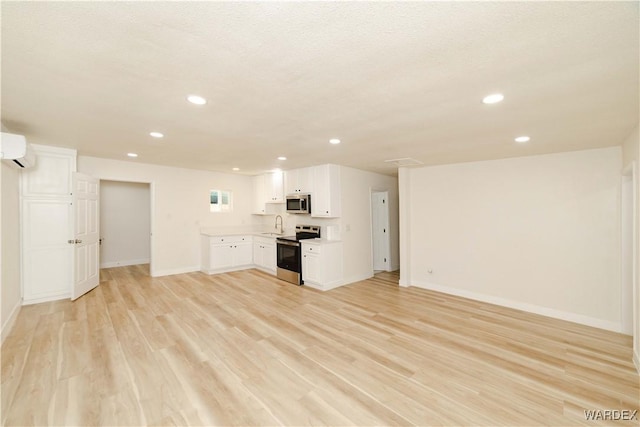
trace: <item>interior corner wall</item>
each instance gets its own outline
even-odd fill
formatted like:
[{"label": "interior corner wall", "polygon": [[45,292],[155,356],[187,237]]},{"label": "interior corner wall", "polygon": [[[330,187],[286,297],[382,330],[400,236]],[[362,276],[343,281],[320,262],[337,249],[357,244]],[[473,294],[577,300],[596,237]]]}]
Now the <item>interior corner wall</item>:
[{"label": "interior corner wall", "polygon": [[149,263],[150,257],[150,184],[101,180],[100,185],[100,236],[102,240],[100,255],[100,262],[101,268]]},{"label": "interior corner wall", "polygon": [[[640,173],[640,126],[637,126],[629,135],[622,144],[623,162],[623,168],[628,168],[634,161],[636,165],[635,187],[636,185],[636,202],[640,203]],[[633,296],[634,300],[633,337],[633,357],[636,368],[640,373],[640,271],[637,271],[636,280],[634,284]],[[636,243],[640,244],[640,214],[635,218],[636,224]],[[640,269],[640,246],[636,245],[636,261]],[[640,212],[640,206],[636,206],[636,212]]]},{"label": "interior corner wall", "polygon": [[409,188],[401,189],[408,197],[409,236],[401,236],[408,241],[411,285],[419,286],[611,330],[619,330],[621,289],[620,266],[620,182],[622,154],[620,146],[602,149],[411,169],[406,171],[411,176],[403,180]]},{"label": "interior corner wall", "polygon": [[[151,183],[152,224],[151,255],[151,275],[159,276],[195,271],[200,269],[200,229],[215,227],[227,228],[252,226],[254,221],[252,214],[252,180],[249,176],[155,165],[129,161],[123,161],[83,156],[78,156],[78,171],[103,180]],[[211,213],[209,206],[209,192],[212,188],[233,191],[233,212],[225,213]]]},{"label": "interior corner wall", "polygon": [[392,271],[399,268],[398,188],[398,179],[394,177],[341,166],[341,196],[342,212],[340,233],[343,244],[344,261],[343,266],[343,276],[346,284],[372,277],[373,272],[372,236],[371,213],[371,190],[388,191],[389,201],[390,263]]},{"label": "interior corner wall", "polygon": [[1,230],[0,234],[1,272],[1,331],[2,342],[6,338],[20,309],[22,296],[21,291],[21,277],[20,256],[21,252],[20,231],[19,170],[15,169],[2,163],[1,168]]}]

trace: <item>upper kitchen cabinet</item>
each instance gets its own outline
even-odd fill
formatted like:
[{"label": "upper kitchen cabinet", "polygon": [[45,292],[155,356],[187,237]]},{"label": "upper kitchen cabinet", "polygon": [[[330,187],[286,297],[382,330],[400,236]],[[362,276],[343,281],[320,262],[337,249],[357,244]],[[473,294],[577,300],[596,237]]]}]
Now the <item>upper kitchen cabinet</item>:
[{"label": "upper kitchen cabinet", "polygon": [[275,172],[256,176],[253,177],[254,204],[253,211],[254,214],[266,214],[270,212],[267,208],[267,204],[272,203],[284,203],[283,172]]},{"label": "upper kitchen cabinet", "polygon": [[286,173],[285,180],[286,194],[293,194],[297,193],[304,194],[310,194],[313,190],[313,185],[312,168],[302,168],[287,171]]},{"label": "upper kitchen cabinet", "polygon": [[312,208],[311,216],[316,217],[341,217],[341,194],[340,171],[340,166],[332,164],[326,164],[311,168],[313,175],[314,190],[311,203]]}]

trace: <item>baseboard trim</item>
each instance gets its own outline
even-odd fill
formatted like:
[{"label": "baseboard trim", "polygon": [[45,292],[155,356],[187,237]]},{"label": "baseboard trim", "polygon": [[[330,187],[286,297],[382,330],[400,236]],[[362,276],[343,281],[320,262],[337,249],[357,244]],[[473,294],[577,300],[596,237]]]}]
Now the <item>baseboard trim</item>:
[{"label": "baseboard trim", "polygon": [[16,304],[11,311],[10,315],[2,326],[0,333],[0,344],[4,343],[6,337],[10,334],[12,330],[19,313],[21,309],[21,302],[19,299]]},{"label": "baseboard trim", "polygon": [[139,259],[122,261],[118,261],[102,263],[100,264],[100,268],[105,268],[120,267],[127,266],[145,264],[149,264],[151,259],[147,258],[145,259]]},{"label": "baseboard trim", "polygon": [[151,277],[159,277],[172,275],[189,273],[193,272],[200,271],[200,265],[182,268],[175,269],[159,270],[155,270],[151,271]]},{"label": "baseboard trim", "polygon": [[40,297],[27,299],[23,299],[22,305],[29,305],[59,300],[64,299],[70,299],[71,297],[70,292],[64,292],[62,293],[58,293],[50,295]]},{"label": "baseboard trim", "polygon": [[531,304],[488,295],[455,288],[448,286],[425,282],[417,281],[413,281],[410,286],[413,286],[479,301],[506,307],[528,312],[584,325],[621,333],[622,325],[618,322],[608,321],[583,315]]}]

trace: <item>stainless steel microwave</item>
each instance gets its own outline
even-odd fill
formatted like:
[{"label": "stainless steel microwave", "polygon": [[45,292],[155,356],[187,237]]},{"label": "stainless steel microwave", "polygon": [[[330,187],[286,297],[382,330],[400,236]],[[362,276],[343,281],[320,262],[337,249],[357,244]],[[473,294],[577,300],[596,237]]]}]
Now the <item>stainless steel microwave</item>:
[{"label": "stainless steel microwave", "polygon": [[302,214],[311,214],[311,198],[309,194],[291,194],[286,196],[286,209],[287,213]]}]

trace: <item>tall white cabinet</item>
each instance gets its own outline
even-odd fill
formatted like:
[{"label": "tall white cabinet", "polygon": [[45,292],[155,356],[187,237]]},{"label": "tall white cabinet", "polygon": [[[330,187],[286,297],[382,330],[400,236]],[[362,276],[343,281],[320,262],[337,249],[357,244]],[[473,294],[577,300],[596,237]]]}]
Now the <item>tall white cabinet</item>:
[{"label": "tall white cabinet", "polygon": [[21,173],[21,220],[23,304],[29,304],[65,298],[69,298],[73,281],[74,245],[69,243],[74,237],[72,202],[72,178],[76,168],[76,151],[62,148],[32,145],[37,157],[37,163],[34,168],[26,169]]}]

